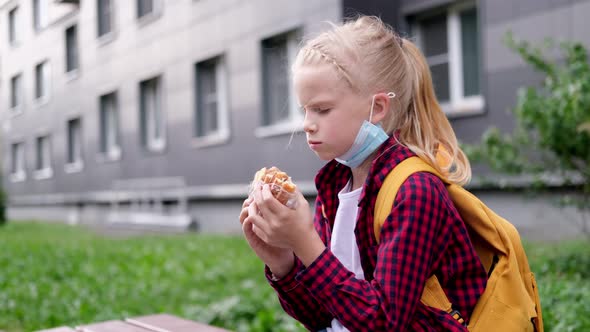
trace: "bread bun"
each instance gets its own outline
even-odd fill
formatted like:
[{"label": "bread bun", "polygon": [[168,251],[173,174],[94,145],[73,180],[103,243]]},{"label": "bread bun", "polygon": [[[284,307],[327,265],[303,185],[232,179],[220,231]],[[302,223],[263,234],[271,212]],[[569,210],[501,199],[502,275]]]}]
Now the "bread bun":
[{"label": "bread bun", "polygon": [[273,196],[283,204],[292,207],[295,201],[295,192],[297,188],[288,175],[275,166],[268,168],[264,167],[255,173],[253,185],[265,184],[269,184]]}]

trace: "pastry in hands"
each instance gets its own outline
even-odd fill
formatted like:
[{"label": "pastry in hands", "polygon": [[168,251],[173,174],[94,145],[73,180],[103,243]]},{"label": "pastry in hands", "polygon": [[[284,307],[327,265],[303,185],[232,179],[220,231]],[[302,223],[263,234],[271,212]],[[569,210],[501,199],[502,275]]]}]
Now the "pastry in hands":
[{"label": "pastry in hands", "polygon": [[265,184],[269,184],[273,196],[283,204],[294,209],[296,186],[287,174],[276,167],[273,166],[269,168],[264,167],[255,173],[253,185]]}]

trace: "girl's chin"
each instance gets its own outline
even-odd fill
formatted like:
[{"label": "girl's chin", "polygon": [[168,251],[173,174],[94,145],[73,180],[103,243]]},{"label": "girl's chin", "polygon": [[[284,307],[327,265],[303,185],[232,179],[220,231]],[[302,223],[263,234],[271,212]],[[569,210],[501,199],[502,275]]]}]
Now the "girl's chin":
[{"label": "girl's chin", "polygon": [[316,151],[313,152],[318,156],[318,158],[322,160],[327,162],[332,160],[336,158],[337,157],[332,154],[329,154],[323,153]]}]

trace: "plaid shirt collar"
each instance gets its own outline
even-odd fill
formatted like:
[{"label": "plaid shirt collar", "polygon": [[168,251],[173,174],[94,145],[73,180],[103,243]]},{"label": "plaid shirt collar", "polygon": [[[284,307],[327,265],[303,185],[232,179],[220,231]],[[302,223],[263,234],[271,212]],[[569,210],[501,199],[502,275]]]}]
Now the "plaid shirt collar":
[{"label": "plaid shirt collar", "polygon": [[[392,136],[377,149],[376,157],[373,161],[359,200],[359,210],[355,232],[360,253],[362,266],[366,276],[371,276],[375,265],[375,256],[368,249],[376,246],[377,242],[374,236],[373,221],[374,210],[369,207],[374,206],[378,192],[387,174],[398,164],[405,159],[415,154],[399,143],[396,136]],[[333,160],[323,167],[318,173],[315,180],[319,200],[331,229],[332,230],[339,201],[338,194],[351,178],[352,174],[351,169]],[[329,244],[329,239],[324,240]]]}]

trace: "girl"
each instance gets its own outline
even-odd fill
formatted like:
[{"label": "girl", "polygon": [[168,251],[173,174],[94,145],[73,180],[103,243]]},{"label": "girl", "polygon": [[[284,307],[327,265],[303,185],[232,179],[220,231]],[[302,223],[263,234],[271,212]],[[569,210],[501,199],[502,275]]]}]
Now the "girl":
[{"label": "girl", "polygon": [[420,300],[426,279],[435,274],[455,309],[467,321],[486,284],[486,273],[469,239],[466,228],[440,179],[429,173],[416,173],[408,178],[399,190],[389,216],[385,222],[378,242],[373,231],[373,212],[377,194],[386,175],[404,159],[416,155],[427,161],[450,181],[464,185],[470,178],[469,162],[459,147],[454,133],[434,94],[429,68],[423,56],[413,43],[401,37],[376,17],[362,17],[336,27],[308,41],[299,52],[293,67],[293,81],[297,97],[305,113],[304,128],[309,146],[322,160],[330,161],[316,175],[317,196],[314,219],[304,197],[298,193],[298,205],[294,210],[284,206],[273,197],[267,185],[256,189],[244,203],[240,218],[246,238],[253,250],[266,265],[266,274],[270,284],[274,288],[285,311],[313,331],[467,331],[465,327],[447,313],[422,304]]}]

